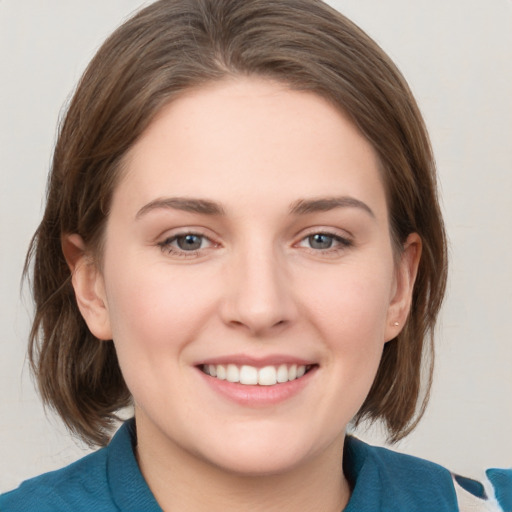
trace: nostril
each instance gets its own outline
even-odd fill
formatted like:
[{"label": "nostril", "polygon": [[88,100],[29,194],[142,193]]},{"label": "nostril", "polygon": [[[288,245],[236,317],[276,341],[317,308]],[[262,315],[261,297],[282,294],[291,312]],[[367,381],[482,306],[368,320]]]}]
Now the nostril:
[{"label": "nostril", "polygon": [[256,335],[262,334],[266,332],[275,330],[277,328],[283,327],[287,325],[288,321],[286,319],[275,322],[261,318],[247,318],[242,320],[237,320],[233,319],[228,322],[228,326],[230,326],[233,328],[246,330]]}]

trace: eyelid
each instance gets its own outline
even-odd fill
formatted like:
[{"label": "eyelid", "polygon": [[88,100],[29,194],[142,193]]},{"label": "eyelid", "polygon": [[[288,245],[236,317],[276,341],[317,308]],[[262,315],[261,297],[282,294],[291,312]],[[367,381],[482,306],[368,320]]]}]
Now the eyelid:
[{"label": "eyelid", "polygon": [[[171,230],[167,230],[159,239],[159,241],[155,244],[165,253],[182,258],[193,257],[197,257],[201,255],[201,253],[220,246],[220,243],[216,241],[214,237],[208,234],[206,234],[204,229],[196,227],[181,227]],[[194,250],[184,250],[171,244],[179,238],[187,236],[188,235],[196,236],[208,241],[209,243],[208,247],[204,247]]]},{"label": "eyelid", "polygon": [[[354,244],[354,239],[353,235],[345,230],[341,230],[338,228],[318,226],[314,226],[302,232],[297,235],[298,241],[293,244],[295,247],[299,247],[317,255],[328,254],[336,254],[345,250],[353,246]],[[325,235],[334,239],[338,243],[333,247],[322,249],[316,249],[309,247],[302,246],[301,244],[307,240],[308,238],[318,234]]]},{"label": "eyelid", "polygon": [[162,230],[159,235],[155,237],[156,243],[161,243],[169,239],[189,235],[194,235],[203,237],[208,239],[215,243],[217,236],[209,229],[200,226],[190,225],[191,226],[185,225],[186,226],[173,227]]},{"label": "eyelid", "polygon": [[337,238],[353,242],[354,240],[354,235],[350,232],[344,229],[333,227],[321,226],[313,226],[306,229],[302,230],[297,234],[295,238],[301,241],[306,238],[313,235],[318,234],[323,234]]}]

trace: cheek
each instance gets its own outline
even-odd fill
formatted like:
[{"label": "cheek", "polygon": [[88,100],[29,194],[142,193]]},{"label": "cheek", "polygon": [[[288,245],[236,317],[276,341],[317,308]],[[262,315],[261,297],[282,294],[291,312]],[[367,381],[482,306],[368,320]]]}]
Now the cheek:
[{"label": "cheek", "polygon": [[168,396],[186,396],[185,377],[187,347],[204,326],[204,309],[211,300],[205,293],[198,293],[196,286],[184,277],[182,272],[172,276],[168,269],[141,265],[139,266],[123,264],[111,267],[107,288],[109,312],[114,343],[120,366],[126,383],[138,406],[144,408],[153,403],[164,403]]},{"label": "cheek", "polygon": [[329,363],[334,370],[331,374],[333,380],[331,389],[336,396],[335,400],[345,403],[351,415],[355,414],[366,397],[377,372],[386,338],[387,319],[393,284],[392,273],[393,264],[391,257],[388,262],[376,262],[372,265],[349,268],[330,276],[330,284],[321,293],[317,291],[309,295],[309,309],[311,322],[320,333],[329,355]]},{"label": "cheek", "polygon": [[197,273],[189,273],[174,269],[166,265],[154,264],[145,265],[135,260],[132,264],[127,258],[123,264],[112,265],[107,274],[110,279],[106,282],[109,313],[114,340],[119,350],[136,350],[157,356],[160,351],[179,350],[181,346],[194,337],[202,326],[201,320],[207,312],[213,308],[215,303],[215,289]]},{"label": "cheek", "polygon": [[342,345],[356,345],[360,351],[364,351],[366,346],[370,347],[375,343],[379,344],[383,342],[387,320],[387,315],[392,293],[391,265],[369,265],[363,268],[347,267],[340,271],[336,270],[322,280],[329,286],[317,287],[304,294],[308,304],[307,308],[313,316],[318,328],[325,332],[326,336],[333,341]]},{"label": "cheek", "polygon": [[392,286],[389,269],[393,265],[386,262],[377,263],[370,265],[345,265],[343,269],[334,267],[320,276],[316,273],[316,279],[310,282],[326,284],[322,287],[317,285],[309,288],[309,293],[302,289],[303,305],[302,317],[305,322],[303,328],[323,346],[324,368],[321,397],[316,405],[318,413],[313,421],[318,431],[329,427],[329,438],[337,435],[357,413],[367,396],[374,380],[381,359],[385,338],[387,314]]}]

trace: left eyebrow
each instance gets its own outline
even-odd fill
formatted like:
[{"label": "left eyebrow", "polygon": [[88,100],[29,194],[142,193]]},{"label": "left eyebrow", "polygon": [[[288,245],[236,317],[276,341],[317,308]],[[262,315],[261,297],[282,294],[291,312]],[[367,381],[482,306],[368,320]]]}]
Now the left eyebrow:
[{"label": "left eyebrow", "polygon": [[312,213],[332,210],[338,208],[358,208],[366,212],[374,219],[375,215],[371,208],[365,203],[357,199],[350,196],[342,196],[340,197],[324,197],[308,199],[301,199],[293,203],[290,208],[290,213],[296,215],[303,215]]},{"label": "left eyebrow", "polygon": [[221,205],[212,201],[203,199],[171,197],[169,198],[159,198],[152,201],[143,206],[136,214],[135,218],[138,219],[149,212],[158,209],[172,209],[201,214],[206,215],[226,215]]}]

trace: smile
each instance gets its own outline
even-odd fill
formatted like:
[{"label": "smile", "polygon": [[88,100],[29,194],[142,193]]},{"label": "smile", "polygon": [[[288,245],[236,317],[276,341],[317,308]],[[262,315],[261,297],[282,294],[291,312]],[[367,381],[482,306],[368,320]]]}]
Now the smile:
[{"label": "smile", "polygon": [[283,364],[276,366],[271,365],[260,368],[248,365],[241,365],[229,364],[225,365],[219,364],[215,365],[209,364],[207,365],[201,365],[200,369],[206,374],[219,380],[225,380],[232,383],[239,383],[245,385],[250,385],[271,386],[296,380],[301,378],[311,369],[312,365]]}]

